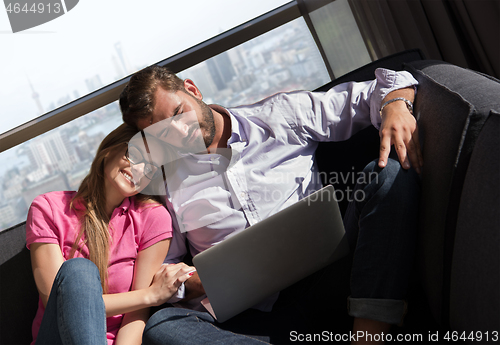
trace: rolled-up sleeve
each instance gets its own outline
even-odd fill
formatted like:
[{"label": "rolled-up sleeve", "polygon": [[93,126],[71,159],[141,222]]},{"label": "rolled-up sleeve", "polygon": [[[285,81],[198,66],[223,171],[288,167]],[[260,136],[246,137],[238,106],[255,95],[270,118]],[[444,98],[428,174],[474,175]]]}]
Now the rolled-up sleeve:
[{"label": "rolled-up sleeve", "polygon": [[172,237],[171,217],[168,211],[161,205],[156,205],[152,206],[146,206],[143,214],[144,224],[138,227],[140,232],[139,237],[138,250],[141,251],[162,240]]},{"label": "rolled-up sleeve", "polygon": [[398,72],[380,68],[375,70],[376,86],[370,98],[370,113],[371,123],[378,129],[380,126],[381,120],[379,111],[383,100],[390,92],[400,89],[410,87],[414,87],[416,89],[418,82],[409,72],[403,71]]},{"label": "rolled-up sleeve", "polygon": [[55,224],[53,218],[53,211],[51,205],[44,195],[40,195],[34,199],[29,210],[26,225],[26,245],[29,250],[32,243],[44,243],[61,244],[60,241],[61,234],[59,233],[59,229]]}]

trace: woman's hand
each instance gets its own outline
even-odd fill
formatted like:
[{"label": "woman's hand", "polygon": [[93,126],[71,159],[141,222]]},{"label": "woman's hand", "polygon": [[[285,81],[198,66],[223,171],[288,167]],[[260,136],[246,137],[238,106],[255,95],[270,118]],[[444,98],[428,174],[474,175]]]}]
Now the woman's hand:
[{"label": "woman's hand", "polygon": [[175,264],[163,264],[154,276],[152,284],[149,288],[152,300],[152,305],[157,306],[167,302],[177,291],[181,284],[193,275],[196,269],[183,263],[179,263]]}]

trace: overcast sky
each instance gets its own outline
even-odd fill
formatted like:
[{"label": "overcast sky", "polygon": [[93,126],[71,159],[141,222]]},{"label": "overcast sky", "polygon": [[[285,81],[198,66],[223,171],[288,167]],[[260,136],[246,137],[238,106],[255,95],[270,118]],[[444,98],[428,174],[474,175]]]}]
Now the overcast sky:
[{"label": "overcast sky", "polygon": [[169,0],[80,0],[76,7],[61,17],[31,29],[13,34],[6,11],[0,8],[0,133],[5,132],[40,115],[29,87],[29,80],[34,87],[45,110],[64,96],[69,95],[73,98],[75,89],[80,96],[88,92],[85,80],[98,74],[103,84],[108,84],[114,81],[117,75],[112,56],[117,56],[114,46],[118,41],[133,68],[152,64],[255,17],[288,2],[287,0],[194,0],[187,1]]}]

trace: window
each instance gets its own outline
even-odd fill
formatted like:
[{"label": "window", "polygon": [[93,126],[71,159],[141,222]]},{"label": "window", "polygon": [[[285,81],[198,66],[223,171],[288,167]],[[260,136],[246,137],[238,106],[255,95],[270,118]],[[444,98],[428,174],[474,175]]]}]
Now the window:
[{"label": "window", "polygon": [[[216,103],[229,107],[251,103],[278,92],[301,89],[312,90],[330,81],[325,63],[303,17],[296,18],[263,34],[185,70],[179,73],[179,77],[193,79],[202,92],[206,103]],[[76,190],[89,169],[97,148],[105,135],[122,123],[121,115],[117,102],[105,106],[1,153],[0,176],[0,231],[25,220],[29,205],[37,195],[56,190]],[[143,31],[152,35],[136,46],[125,40],[113,42],[88,64],[106,71],[80,66],[76,63],[75,51],[68,53],[74,46],[68,45],[62,50],[52,49],[52,53],[62,52],[55,62],[34,61],[47,69],[38,72],[35,66],[16,64],[8,77],[9,83],[3,83],[0,92],[7,91],[5,99],[10,101],[3,111],[13,116],[7,116],[24,123],[20,116],[27,112],[36,113],[35,108],[45,107],[41,93],[64,90],[65,94],[55,106],[69,101],[85,92],[102,87],[131,72],[160,60],[179,49],[185,49],[180,46],[173,50],[168,45],[181,29],[168,30],[149,26]],[[337,77],[370,61],[367,51],[346,0],[337,0],[309,14],[331,68]],[[214,34],[214,30],[224,31],[225,27],[205,27],[207,38]],[[277,6],[284,1],[265,0],[266,6]],[[218,0],[213,2],[217,6],[224,6],[235,1]],[[154,45],[160,50],[152,50],[149,39],[167,43]],[[131,29],[119,24],[115,31],[125,30],[125,38]],[[256,16],[264,7],[259,10],[248,9],[247,16]],[[150,60],[135,58],[135,53],[149,56]],[[228,19],[223,23],[229,27],[239,24]],[[50,72],[55,70],[63,76],[53,77]],[[29,85],[27,92],[17,82]],[[71,88],[79,82],[83,90]],[[183,42],[187,47],[196,43],[193,38],[193,42]],[[237,2],[237,9],[242,12],[241,2]],[[98,45],[93,48],[94,53],[100,49]],[[102,66],[95,62],[103,58]],[[40,89],[37,82],[42,81],[43,85]],[[84,59],[91,55],[82,53]],[[26,36],[41,36],[35,33]],[[253,1],[249,7],[257,6]],[[29,75],[22,71],[26,67]]]},{"label": "window", "polygon": [[150,65],[230,29],[288,2],[288,0],[255,0],[249,1],[217,0],[165,1],[145,2],[117,0],[81,0],[74,9],[55,20],[22,32],[10,35],[10,26],[6,11],[0,11],[0,30],[2,34],[2,53],[0,57],[0,74],[5,82],[0,84],[0,93],[2,97],[2,114],[9,114],[3,116],[0,125],[0,134],[133,73],[143,67]]},{"label": "window", "polygon": [[325,65],[310,33],[303,19],[299,18],[290,22],[186,70],[178,74],[183,79],[187,78],[192,79],[202,92],[206,103],[215,103],[229,107],[253,103],[278,92],[301,89],[306,90],[312,90],[330,81]]},{"label": "window", "polygon": [[338,77],[346,73],[371,62],[371,60],[362,37],[349,6],[347,0],[337,0],[310,13],[310,17],[323,47],[328,61],[335,76]]}]

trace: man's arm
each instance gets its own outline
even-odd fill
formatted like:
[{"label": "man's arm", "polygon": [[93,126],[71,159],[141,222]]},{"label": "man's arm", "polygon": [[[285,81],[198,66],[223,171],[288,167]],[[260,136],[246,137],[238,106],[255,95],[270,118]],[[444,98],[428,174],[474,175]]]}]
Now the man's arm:
[{"label": "man's arm", "polygon": [[[406,169],[410,168],[410,163],[419,174],[420,168],[423,164],[418,135],[418,129],[415,117],[410,112],[406,104],[402,99],[388,104],[383,108],[381,116],[382,120],[380,128],[380,133],[381,141],[380,145],[379,166],[384,167],[387,163],[387,161],[392,145],[394,145],[402,166]],[[403,98],[413,103],[415,90],[411,87],[392,91],[383,99],[382,104],[388,101],[398,98]]]},{"label": "man's arm", "polygon": [[[301,140],[326,141],[341,141],[346,140],[371,124],[379,130],[382,122],[379,110],[387,100],[404,95],[411,101],[414,97],[414,87],[419,83],[411,74],[405,71],[400,72],[384,69],[376,69],[375,74],[376,80],[361,82],[349,82],[340,84],[333,87],[325,93],[305,92],[295,92],[282,94],[278,97],[272,99],[273,102],[282,104],[283,108],[273,107],[273,115],[279,111]],[[401,127],[397,124],[392,124],[402,119],[393,117],[392,110],[383,126],[392,125],[400,131]],[[384,114],[393,108],[397,108],[399,103],[404,107],[404,102],[394,102],[384,107]],[[405,115],[409,114],[408,110],[403,108]]]}]

